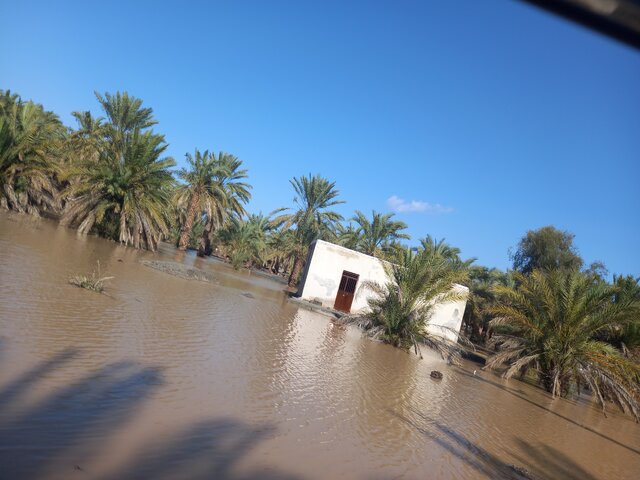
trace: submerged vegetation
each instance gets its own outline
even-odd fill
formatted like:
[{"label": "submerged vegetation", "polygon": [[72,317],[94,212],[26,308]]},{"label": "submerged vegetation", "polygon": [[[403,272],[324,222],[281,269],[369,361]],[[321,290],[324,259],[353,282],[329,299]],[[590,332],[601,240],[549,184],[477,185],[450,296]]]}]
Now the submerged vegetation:
[{"label": "submerged vegetation", "polygon": [[[252,190],[242,161],[228,152],[213,153],[196,149],[186,155],[186,168],[175,171],[176,162],[165,154],[168,146],[164,136],[157,132],[153,110],[125,92],[95,94],[104,117],[96,117],[89,111],[71,113],[78,123],[74,129],[64,126],[57,115],[8,91],[0,91],[0,207],[20,213],[52,217],[83,234],[95,234],[137,248],[155,251],[161,241],[172,241],[180,250],[196,249],[199,255],[215,255],[230,262],[235,268],[260,268],[288,279],[289,286],[294,288],[303,270],[310,245],[319,238],[389,261],[389,282],[384,285],[371,284],[370,313],[347,319],[362,326],[371,336],[405,349],[428,345],[455,362],[459,347],[429,329],[432,304],[461,295],[451,288],[456,282],[470,288],[463,320],[463,336],[493,352],[486,367],[504,370],[507,377],[532,374],[554,396],[571,395],[587,388],[603,405],[610,400],[638,418],[640,395],[640,278],[615,275],[610,283],[603,263],[585,264],[573,244],[574,235],[549,226],[527,232],[511,254],[514,270],[502,271],[475,264],[475,259],[462,260],[458,248],[428,235],[414,248],[407,247],[407,225],[390,214],[372,211],[371,218],[358,210],[347,222],[334,208],[343,203],[335,182],[320,175],[294,176],[290,181],[295,198],[293,207],[278,209],[268,215],[249,215],[246,209]],[[75,275],[69,283],[101,293],[108,278],[94,273],[90,276]],[[197,272],[186,272],[188,277],[212,282]],[[169,265],[153,266],[168,271]]]},{"label": "submerged vegetation", "polygon": [[73,276],[69,279],[69,283],[78,287],[93,291],[99,293],[103,293],[105,288],[105,283],[109,280],[113,279],[114,277],[101,275],[100,264],[98,261],[97,267],[98,273],[94,270],[90,276],[77,274]]},{"label": "submerged vegetation", "polygon": [[[415,252],[407,248],[397,255],[394,262],[386,265],[389,281],[385,284],[369,282],[363,285],[373,293],[368,300],[370,309],[366,313],[347,316],[345,320],[359,325],[372,337],[405,349],[413,348],[416,354],[420,354],[420,345],[424,344],[435,350],[445,358],[454,361],[458,358],[458,346],[442,333],[435,333],[429,330],[431,316],[437,302],[447,302],[466,298],[466,292],[462,292],[454,288],[455,284],[462,283],[467,279],[467,272],[462,269],[452,268],[448,258],[427,249],[422,248]],[[436,326],[441,329],[446,327]]]}]

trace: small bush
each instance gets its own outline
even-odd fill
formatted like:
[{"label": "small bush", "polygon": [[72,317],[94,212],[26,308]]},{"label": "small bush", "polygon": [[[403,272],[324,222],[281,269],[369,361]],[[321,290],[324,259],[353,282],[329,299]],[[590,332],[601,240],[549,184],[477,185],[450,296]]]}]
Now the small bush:
[{"label": "small bush", "polygon": [[105,286],[105,282],[115,277],[101,277],[100,264],[98,261],[97,271],[98,269],[97,275],[94,269],[91,276],[81,275],[75,275],[69,279],[69,283],[78,287],[93,291],[99,293],[103,293]]}]

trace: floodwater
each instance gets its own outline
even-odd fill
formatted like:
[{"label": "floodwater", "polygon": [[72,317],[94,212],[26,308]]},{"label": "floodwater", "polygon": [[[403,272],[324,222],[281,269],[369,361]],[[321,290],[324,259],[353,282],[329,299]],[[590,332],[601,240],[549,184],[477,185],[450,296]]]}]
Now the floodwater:
[{"label": "floodwater", "polygon": [[[288,302],[282,283],[255,273],[235,272],[223,264],[174,251],[165,245],[160,253],[138,252],[98,238],[83,238],[55,223],[1,212],[0,217],[0,479],[175,479],[344,478],[371,479],[410,478],[512,478],[511,464],[522,467],[542,478],[590,479],[597,478],[638,478],[640,467],[640,426],[612,409],[607,419],[588,401],[551,400],[544,392],[516,380],[506,381],[469,363],[462,368],[449,367],[437,357],[426,355],[424,359],[363,338],[357,329],[334,326],[329,319]],[[208,271],[217,279],[215,283],[181,279],[142,265],[142,259],[179,262]],[[114,276],[103,296],[68,284],[69,276],[94,271],[99,260],[103,275]],[[428,373],[436,368],[444,372],[444,380],[434,382]]]}]

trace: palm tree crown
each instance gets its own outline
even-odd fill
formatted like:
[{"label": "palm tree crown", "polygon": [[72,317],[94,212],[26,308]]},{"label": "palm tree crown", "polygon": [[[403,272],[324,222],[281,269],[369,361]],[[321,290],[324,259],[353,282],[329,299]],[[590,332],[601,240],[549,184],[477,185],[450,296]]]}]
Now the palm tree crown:
[{"label": "palm tree crown", "polygon": [[380,252],[381,247],[387,246],[394,241],[401,239],[409,239],[410,235],[400,232],[408,227],[405,222],[392,220],[394,213],[381,214],[373,210],[371,222],[361,211],[356,211],[352,219],[358,226],[358,240],[356,249],[368,255],[377,256]]},{"label": "palm tree crown", "polygon": [[186,158],[190,168],[181,170],[177,176],[186,183],[179,185],[176,191],[176,202],[183,215],[182,229],[179,242],[179,248],[186,250],[195,220],[201,216],[206,226],[204,234],[208,237],[212,231],[222,226],[231,216],[241,216],[245,214],[244,204],[250,199],[250,185],[242,181],[247,175],[247,171],[240,168],[242,164],[241,160],[230,154],[221,152],[217,155],[207,151],[201,152],[196,149],[193,156],[187,153]]}]

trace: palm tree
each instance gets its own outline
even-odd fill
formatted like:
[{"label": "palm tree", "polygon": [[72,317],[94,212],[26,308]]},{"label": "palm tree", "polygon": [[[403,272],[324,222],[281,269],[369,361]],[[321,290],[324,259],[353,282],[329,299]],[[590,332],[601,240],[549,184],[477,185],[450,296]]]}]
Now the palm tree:
[{"label": "palm tree", "polygon": [[406,222],[392,220],[394,213],[381,214],[373,210],[371,222],[361,211],[357,211],[352,219],[358,226],[357,231],[359,239],[356,249],[368,255],[376,256],[380,255],[381,248],[388,245],[392,242],[402,239],[410,239],[409,234],[399,232],[407,228]]},{"label": "palm tree", "polygon": [[[640,361],[640,316],[633,321],[629,323],[615,332],[612,339],[614,344],[619,345],[623,352],[628,356]],[[614,275],[613,284],[616,289],[614,300],[615,303],[623,303],[631,301],[640,301],[640,277],[634,277],[631,275],[621,276],[623,275]]]},{"label": "palm tree", "polygon": [[389,281],[385,285],[366,281],[362,288],[369,290],[371,294],[368,299],[369,309],[364,313],[344,317],[346,322],[358,324],[372,337],[405,349],[414,348],[416,354],[420,354],[420,345],[425,344],[453,361],[458,359],[458,347],[443,335],[437,334],[428,328],[436,304],[464,299],[467,295],[454,287],[467,279],[466,271],[455,269],[442,257],[430,255],[424,250],[415,252],[405,247],[402,255],[397,260],[398,264],[385,264]]},{"label": "palm tree", "polygon": [[206,151],[202,154],[197,148],[193,156],[189,153],[186,154],[186,160],[190,167],[189,169],[182,168],[176,175],[185,182],[176,188],[176,203],[184,212],[178,244],[179,250],[187,250],[195,221],[202,215],[203,210],[212,211],[223,199],[224,193],[216,179],[219,173],[220,167],[216,161],[215,155]]},{"label": "palm tree", "polygon": [[36,215],[44,211],[58,212],[61,207],[56,176],[59,170],[59,159],[65,134],[65,129],[55,114],[44,110],[42,106],[29,101],[23,102],[20,97],[7,91],[0,90],[0,207]]},{"label": "palm tree", "polygon": [[628,324],[640,314],[640,301],[633,299],[617,302],[612,301],[616,288],[603,283],[594,283],[589,276],[574,270],[558,270],[545,272],[536,269],[529,276],[514,272],[515,286],[496,286],[494,290],[498,296],[498,302],[488,309],[494,317],[490,325],[497,330],[488,344],[500,350],[487,361],[487,368],[496,368],[507,362],[508,367],[504,374],[507,379],[517,373],[523,376],[531,369],[537,372],[538,380],[553,397],[567,395],[573,385],[579,394],[582,385],[589,386],[604,410],[606,400],[613,400],[625,411],[630,411],[638,420],[640,391],[640,366],[624,356],[612,344],[596,339],[614,328]]},{"label": "palm tree", "polygon": [[79,122],[80,128],[71,137],[82,140],[86,147],[75,152],[76,157],[67,171],[66,178],[70,182],[64,192],[68,198],[62,218],[62,223],[75,227],[83,234],[93,230],[107,237],[135,247],[156,250],[159,241],[169,233],[170,199],[174,181],[169,169],[175,165],[173,159],[163,156],[167,146],[163,136],[155,134],[148,128],[156,123],[149,108],[142,108],[142,101],[125,93],[96,95],[107,117],[106,123],[94,118],[87,112],[74,115]]},{"label": "palm tree", "polygon": [[266,234],[270,227],[269,219],[261,215],[250,215],[246,221],[235,217],[232,218],[224,229],[220,231],[219,238],[228,254],[234,268],[238,269],[242,266],[250,267],[254,265],[262,263],[267,249]]},{"label": "palm tree", "polygon": [[211,247],[210,240],[212,232],[221,227],[231,218],[246,215],[244,206],[251,198],[250,190],[252,187],[247,183],[240,180],[248,177],[246,169],[241,169],[242,161],[231,154],[219,152],[217,159],[217,163],[221,166],[216,179],[224,193],[224,202],[220,203],[210,211],[206,211],[205,224],[198,251],[198,256],[211,255]]},{"label": "palm tree", "polygon": [[496,298],[493,288],[497,285],[510,285],[511,278],[509,274],[495,268],[490,269],[483,266],[472,266],[469,270],[469,283],[470,293],[465,310],[463,318],[463,323],[466,329],[471,331],[469,336],[472,341],[484,343],[488,332],[488,327],[491,317],[487,312],[487,307],[495,302]]},{"label": "palm tree", "polygon": [[336,223],[342,220],[342,216],[328,208],[345,202],[337,199],[339,193],[335,186],[335,182],[331,182],[320,175],[302,177],[295,177],[290,181],[296,194],[295,200],[297,211],[281,216],[274,221],[287,229],[295,225],[295,235],[297,247],[294,259],[294,263],[288,283],[291,288],[295,285],[304,265],[304,258],[307,248],[314,240],[332,234]]},{"label": "palm tree", "polygon": [[460,256],[461,250],[446,243],[444,239],[438,240],[430,235],[427,235],[426,237],[420,240],[420,247],[429,255],[437,256],[446,260],[451,266],[451,267],[467,271],[476,260],[474,257],[463,261]]},{"label": "palm tree", "polygon": [[357,228],[350,222],[350,223],[346,226],[341,223],[336,223],[336,240],[337,244],[342,246],[353,250],[357,250],[360,242],[360,236]]},{"label": "palm tree", "polygon": [[278,274],[282,272],[286,273],[292,258],[294,258],[300,253],[296,239],[295,232],[289,229],[281,228],[271,230],[267,240],[267,254],[265,259],[271,263],[271,269],[272,273]]},{"label": "palm tree", "polygon": [[96,97],[107,117],[109,127],[105,132],[107,139],[115,154],[119,156],[121,161],[124,161],[123,157],[126,146],[137,131],[144,130],[158,123],[153,117],[153,109],[142,107],[143,100],[131,96],[126,92],[117,92],[113,95],[108,93],[102,95],[95,91]]},{"label": "palm tree", "polygon": [[69,177],[72,181],[65,191],[69,199],[62,218],[62,223],[77,228],[80,233],[86,234],[95,227],[97,232],[107,237],[135,247],[156,250],[159,241],[169,233],[169,218],[171,191],[174,181],[169,169],[175,165],[173,159],[162,156],[167,147],[163,136],[147,132],[141,133],[137,131],[130,139],[125,147],[121,158],[105,155],[97,163],[92,160],[80,162],[70,170]]}]

